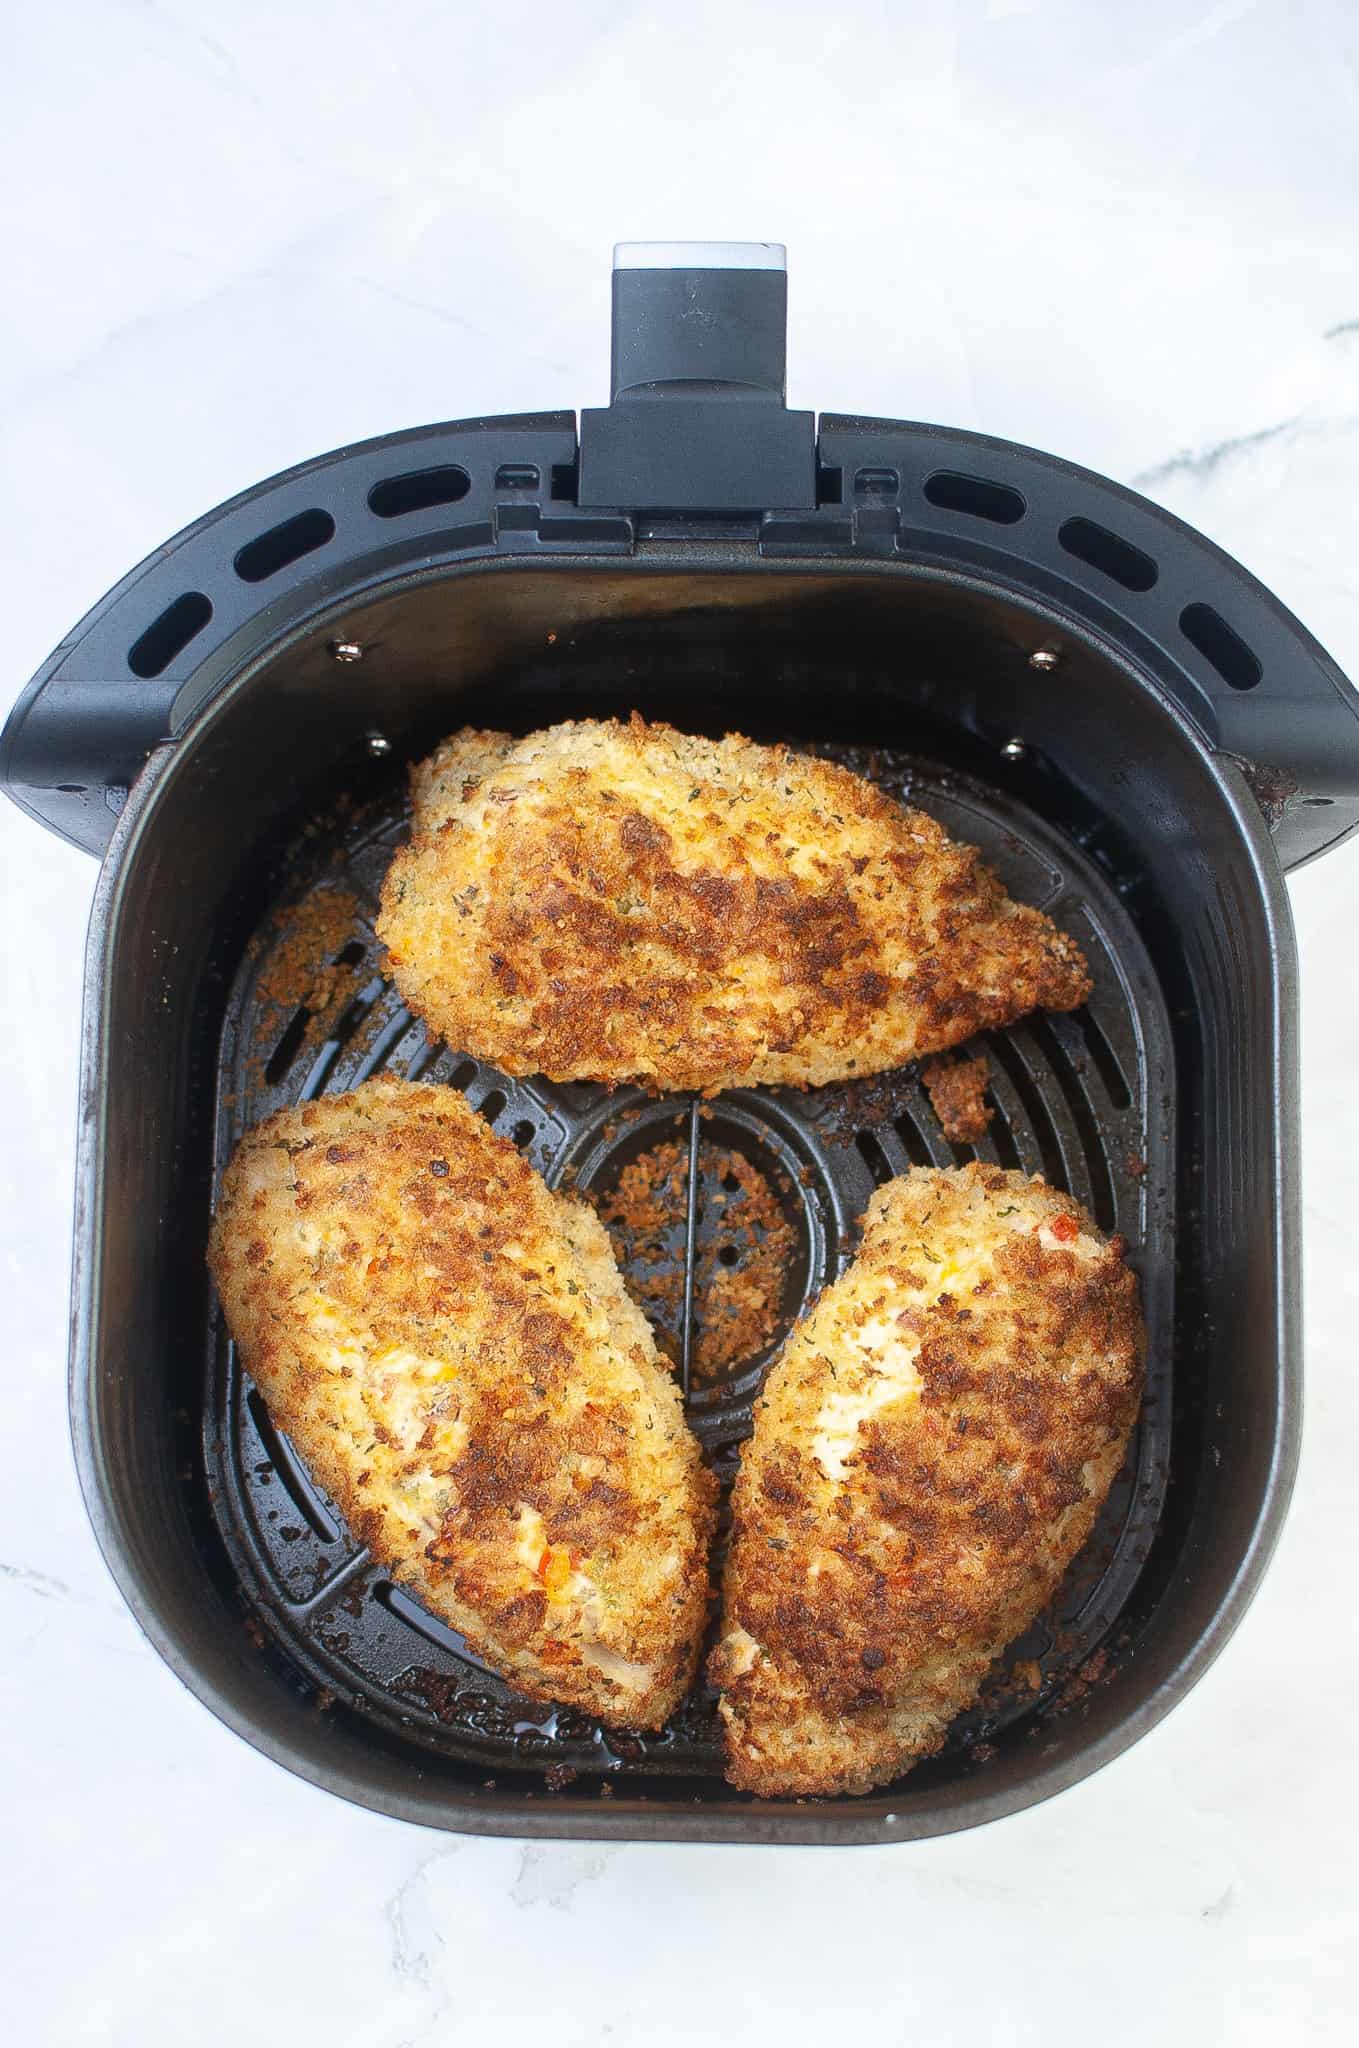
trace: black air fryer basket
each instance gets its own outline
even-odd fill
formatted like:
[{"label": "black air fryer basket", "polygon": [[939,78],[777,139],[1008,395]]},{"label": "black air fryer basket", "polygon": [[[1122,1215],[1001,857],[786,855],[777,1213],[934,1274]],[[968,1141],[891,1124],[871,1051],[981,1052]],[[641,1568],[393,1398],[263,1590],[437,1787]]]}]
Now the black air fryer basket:
[{"label": "black air fryer basket", "polygon": [[[1023,1807],[1093,1771],[1161,1718],[1221,1649],[1261,1577],[1291,1488],[1299,1430],[1298,1127],[1293,944],[1282,873],[1345,839],[1359,821],[1359,699],[1304,628],[1235,562],[1149,502],[1052,456],[912,422],[790,413],[783,406],[785,281],[779,249],[683,245],[622,251],[614,279],[613,404],[599,411],[439,424],[341,450],[257,486],[167,543],[79,624],[23,694],[0,742],[0,776],[30,815],[103,858],[88,946],[70,1393],[80,1479],[100,1543],[124,1594],[165,1659],[224,1721],[293,1771],[366,1805],[445,1828],[531,1834],[855,1843],[945,1832]],[[753,1802],[722,1782],[711,1697],[699,1691],[662,1735],[631,1738],[518,1699],[360,1551],[269,1421],[224,1332],[202,1260],[217,1177],[242,1130],[275,1107],[389,1070],[456,1086],[548,1176],[601,1192],[657,1137],[674,1137],[693,1168],[674,1234],[677,1265],[722,1222],[721,1153],[737,1150],[775,1187],[797,1234],[784,1324],[842,1263],[873,1184],[913,1163],[972,1157],[945,1139],[913,1071],[830,1090],[734,1092],[709,1104],[512,1079],[425,1037],[385,978],[372,924],[382,871],[404,828],[404,764],[464,722],[514,727],[637,710],[687,728],[821,748],[927,808],[1080,942],[1096,982],[1087,1008],[985,1036],[995,1114],[978,1156],[1043,1174],[1127,1236],[1142,1281],[1150,1338],[1147,1400],[1122,1479],[1048,1616],[1012,1652],[938,1757],[863,1800]],[[692,1422],[719,1473],[732,1471],[767,1351],[688,1393]]]}]

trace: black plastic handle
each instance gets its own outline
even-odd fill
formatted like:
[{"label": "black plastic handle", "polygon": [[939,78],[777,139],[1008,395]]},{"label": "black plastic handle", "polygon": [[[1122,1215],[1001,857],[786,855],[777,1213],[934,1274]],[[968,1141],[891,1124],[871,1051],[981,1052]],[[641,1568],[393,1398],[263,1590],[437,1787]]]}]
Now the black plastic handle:
[{"label": "black plastic handle", "polygon": [[784,407],[787,303],[784,252],[780,244],[619,244],[613,261],[612,406],[582,412],[578,503],[592,508],[625,504],[643,510],[717,514],[814,508],[816,501],[815,421],[811,412],[790,412]]},{"label": "black plastic handle", "polygon": [[781,245],[625,244],[616,248],[612,281],[612,401],[666,394],[784,401],[786,362],[787,281]]}]

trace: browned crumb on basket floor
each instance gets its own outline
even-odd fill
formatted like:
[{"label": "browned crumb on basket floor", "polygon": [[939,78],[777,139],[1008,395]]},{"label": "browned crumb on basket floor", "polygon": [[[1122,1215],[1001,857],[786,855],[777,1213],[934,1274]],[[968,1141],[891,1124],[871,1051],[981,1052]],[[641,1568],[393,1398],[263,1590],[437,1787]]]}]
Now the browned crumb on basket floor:
[{"label": "browned crumb on basket floor", "polygon": [[1101,1647],[1085,1660],[1069,1678],[1058,1696],[1058,1705],[1065,1707],[1084,1699],[1091,1689],[1113,1674],[1116,1664],[1108,1648]]},{"label": "browned crumb on basket floor", "polygon": [[989,1080],[989,1064],[984,1054],[953,1064],[937,1058],[925,1066],[921,1077],[945,1136],[955,1143],[974,1143],[984,1136],[993,1111],[984,1099]]},{"label": "browned crumb on basket floor", "polygon": [[916,1067],[909,1065],[857,1080],[805,1090],[808,1110],[830,1143],[851,1146],[859,1134],[883,1122],[893,1122],[912,1113]]},{"label": "browned crumb on basket floor", "polygon": [[666,1142],[649,1149],[624,1168],[611,1192],[589,1196],[608,1232],[629,1292],[650,1320],[661,1350],[672,1363],[680,1357],[687,1156],[676,1142]]},{"label": "browned crumb on basket floor", "polygon": [[[797,1240],[777,1189],[760,1169],[738,1152],[700,1140],[698,1160],[700,1185],[695,1274],[693,1370],[697,1379],[709,1379],[758,1354],[772,1341],[782,1322],[786,1277]],[[629,1290],[651,1322],[661,1351],[676,1363],[682,1346],[685,1223],[687,1204],[687,1148],[669,1140],[652,1147],[624,1168],[613,1188],[592,1198],[613,1244]]]},{"label": "browned crumb on basket floor", "polygon": [[350,971],[337,963],[337,957],[355,936],[360,905],[348,890],[324,887],[315,889],[283,915],[257,984],[257,996],[263,1001],[285,1010],[306,1007],[315,1012],[325,1009],[334,998],[337,982]]}]

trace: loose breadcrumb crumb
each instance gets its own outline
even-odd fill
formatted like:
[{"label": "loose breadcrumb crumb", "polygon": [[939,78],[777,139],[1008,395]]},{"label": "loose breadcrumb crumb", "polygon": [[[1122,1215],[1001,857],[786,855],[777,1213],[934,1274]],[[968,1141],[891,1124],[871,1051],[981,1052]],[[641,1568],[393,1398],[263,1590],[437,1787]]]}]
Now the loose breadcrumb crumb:
[{"label": "loose breadcrumb crumb", "polygon": [[921,1078],[945,1136],[952,1142],[969,1144],[976,1142],[984,1136],[994,1110],[984,1100],[989,1081],[989,1064],[984,1054],[971,1059],[952,1063],[937,1058],[924,1068]]}]

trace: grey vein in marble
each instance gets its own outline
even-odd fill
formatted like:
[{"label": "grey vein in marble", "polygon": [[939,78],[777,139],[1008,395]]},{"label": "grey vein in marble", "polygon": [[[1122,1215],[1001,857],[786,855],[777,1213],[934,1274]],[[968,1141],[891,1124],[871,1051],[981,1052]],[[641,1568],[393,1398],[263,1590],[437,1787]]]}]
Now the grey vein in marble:
[{"label": "grey vein in marble", "polygon": [[581,1887],[601,1879],[621,1850],[617,1847],[553,1842],[540,1846],[526,1845],[521,1852],[518,1872],[510,1887],[509,1896],[518,1907],[544,1906],[565,1912],[571,1910]]},{"label": "grey vein in marble", "polygon": [[42,1599],[58,1600],[72,1597],[72,1589],[66,1582],[30,1567],[0,1561],[0,1576],[11,1581]]},{"label": "grey vein in marble", "polygon": [[1142,490],[1152,489],[1171,478],[1189,475],[1202,482],[1224,463],[1247,451],[1297,431],[1302,424],[1300,417],[1295,416],[1270,426],[1223,439],[1198,450],[1181,450],[1166,460],[1134,475],[1131,480],[1133,487]]},{"label": "grey vein in marble", "polygon": [[392,1972],[399,1984],[428,1999],[430,2009],[418,2034],[404,2036],[394,2048],[418,2048],[418,2043],[430,2035],[449,2006],[451,1993],[440,1962],[446,1943],[430,1908],[428,1881],[432,1869],[457,1855],[456,1846],[434,1852],[422,1860],[386,1901],[385,1912],[390,1932]]}]

